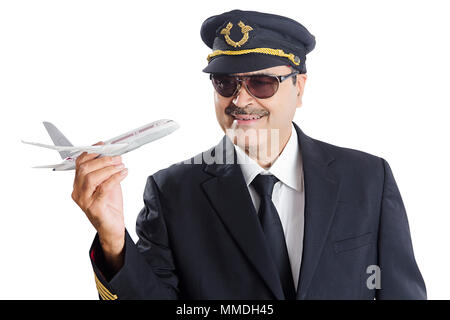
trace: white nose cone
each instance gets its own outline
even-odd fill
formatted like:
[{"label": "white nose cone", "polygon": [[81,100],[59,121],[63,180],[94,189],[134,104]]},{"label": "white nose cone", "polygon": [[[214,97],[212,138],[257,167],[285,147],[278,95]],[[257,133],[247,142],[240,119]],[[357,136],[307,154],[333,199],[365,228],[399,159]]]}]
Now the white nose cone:
[{"label": "white nose cone", "polygon": [[169,131],[168,135],[169,134],[175,131],[180,127],[178,123],[172,120],[167,120],[167,124],[166,122],[168,133]]},{"label": "white nose cone", "polygon": [[179,124],[174,121],[169,119],[163,119],[155,122],[150,125],[152,126],[148,126],[142,130],[139,130],[139,133],[147,136],[153,139],[152,140],[152,141],[160,138],[170,134],[175,131],[179,128]]},{"label": "white nose cone", "polygon": [[167,119],[163,119],[154,122],[142,127],[137,129],[134,134],[133,141],[131,142],[131,146],[128,150],[133,150],[143,145],[148,143],[159,139],[170,134],[179,128],[179,125],[175,121]]},{"label": "white nose cone", "polygon": [[150,141],[153,141],[159,139],[172,133],[177,130],[180,126],[175,121],[167,119],[162,119],[164,120],[160,120],[156,127],[152,130],[151,131],[150,136],[152,140]]}]

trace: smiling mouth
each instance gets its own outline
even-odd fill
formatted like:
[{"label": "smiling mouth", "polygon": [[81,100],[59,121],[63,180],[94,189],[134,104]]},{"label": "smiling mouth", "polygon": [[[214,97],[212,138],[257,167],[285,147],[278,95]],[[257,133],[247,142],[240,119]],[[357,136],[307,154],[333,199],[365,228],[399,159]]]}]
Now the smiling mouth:
[{"label": "smiling mouth", "polygon": [[264,115],[252,114],[231,114],[231,115],[234,119],[244,121],[257,120],[263,117],[264,117]]},{"label": "smiling mouth", "polygon": [[240,108],[232,104],[226,108],[224,113],[232,117],[236,120],[243,121],[249,121],[261,119],[263,117],[269,115],[269,113],[267,110],[255,109]]}]

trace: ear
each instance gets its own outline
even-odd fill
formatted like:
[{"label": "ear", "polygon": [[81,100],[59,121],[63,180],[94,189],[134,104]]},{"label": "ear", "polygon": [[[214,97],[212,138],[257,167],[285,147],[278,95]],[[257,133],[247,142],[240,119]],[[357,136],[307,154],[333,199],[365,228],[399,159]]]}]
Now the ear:
[{"label": "ear", "polygon": [[297,108],[300,108],[302,105],[302,98],[304,91],[305,84],[307,79],[307,75],[305,74],[297,74],[296,89],[297,87]]}]

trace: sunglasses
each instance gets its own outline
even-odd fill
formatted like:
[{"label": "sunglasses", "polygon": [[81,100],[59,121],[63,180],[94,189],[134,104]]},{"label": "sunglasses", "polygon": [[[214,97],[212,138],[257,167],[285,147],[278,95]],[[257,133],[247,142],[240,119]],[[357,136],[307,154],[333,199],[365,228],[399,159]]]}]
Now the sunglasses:
[{"label": "sunglasses", "polygon": [[254,97],[260,99],[266,99],[272,97],[278,90],[280,83],[293,76],[297,75],[300,71],[295,71],[287,75],[282,76],[268,75],[233,76],[225,74],[210,74],[210,78],[215,89],[222,97],[232,97],[240,90],[242,83],[247,91]]}]

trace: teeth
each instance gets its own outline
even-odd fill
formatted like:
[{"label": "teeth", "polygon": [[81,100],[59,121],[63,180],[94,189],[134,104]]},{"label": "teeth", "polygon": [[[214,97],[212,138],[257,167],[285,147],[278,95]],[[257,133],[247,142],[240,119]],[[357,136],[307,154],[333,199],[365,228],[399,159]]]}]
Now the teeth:
[{"label": "teeth", "polygon": [[256,115],[243,118],[238,116],[240,115],[234,115],[235,118],[239,120],[252,120],[259,119],[263,116],[258,116]]}]

